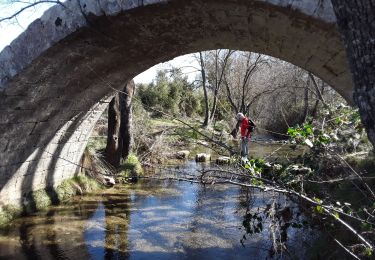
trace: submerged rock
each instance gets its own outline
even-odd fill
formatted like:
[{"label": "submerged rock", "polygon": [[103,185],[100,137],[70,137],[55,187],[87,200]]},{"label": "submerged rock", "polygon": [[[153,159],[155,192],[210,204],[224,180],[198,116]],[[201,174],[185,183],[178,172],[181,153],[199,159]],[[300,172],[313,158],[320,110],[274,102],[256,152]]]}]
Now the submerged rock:
[{"label": "submerged rock", "polygon": [[197,154],[195,158],[196,162],[206,162],[211,160],[211,155],[209,154],[204,153],[200,153],[198,154]]}]

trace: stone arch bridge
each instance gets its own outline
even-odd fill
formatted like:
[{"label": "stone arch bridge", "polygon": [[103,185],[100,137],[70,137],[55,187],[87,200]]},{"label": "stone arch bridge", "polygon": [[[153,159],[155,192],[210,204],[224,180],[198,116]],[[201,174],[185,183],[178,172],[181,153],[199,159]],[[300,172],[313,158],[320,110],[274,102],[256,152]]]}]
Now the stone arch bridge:
[{"label": "stone arch bridge", "polygon": [[57,5],[51,8],[29,26],[26,31],[0,53],[0,204],[19,202],[26,193],[32,190],[58,185],[62,180],[73,176],[77,171],[79,162],[91,131],[111,95],[138,74],[156,64],[184,54],[211,49],[226,48],[263,53],[285,60],[312,72],[327,82],[350,102],[352,95],[352,83],[344,48],[335,24],[335,18],[330,1],[312,0],[146,0],[68,0],[62,5]]}]

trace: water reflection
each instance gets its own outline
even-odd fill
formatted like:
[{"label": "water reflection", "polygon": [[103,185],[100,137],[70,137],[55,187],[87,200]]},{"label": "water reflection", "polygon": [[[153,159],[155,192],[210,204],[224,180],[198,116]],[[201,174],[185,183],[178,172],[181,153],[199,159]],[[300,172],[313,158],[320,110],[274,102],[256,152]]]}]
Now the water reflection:
[{"label": "water reflection", "polygon": [[[265,259],[271,256],[270,252],[274,246],[273,240],[279,239],[281,233],[273,232],[276,224],[265,209],[272,203],[277,203],[279,211],[287,206],[291,209],[292,203],[281,196],[258,192],[245,188],[224,185],[204,186],[182,182],[151,182],[147,181],[127,186],[119,186],[108,190],[103,194],[99,194],[77,198],[70,204],[52,208],[47,212],[17,220],[14,225],[0,234],[0,258],[9,259],[159,259],[193,258],[206,259],[218,258],[222,259],[255,258]],[[304,258],[305,250],[304,242],[311,238],[307,229],[294,229],[286,228],[287,239],[283,241],[288,248],[289,255],[277,255],[278,259],[291,257]],[[244,224],[245,218],[257,213],[262,215],[262,231],[251,234]]]}]

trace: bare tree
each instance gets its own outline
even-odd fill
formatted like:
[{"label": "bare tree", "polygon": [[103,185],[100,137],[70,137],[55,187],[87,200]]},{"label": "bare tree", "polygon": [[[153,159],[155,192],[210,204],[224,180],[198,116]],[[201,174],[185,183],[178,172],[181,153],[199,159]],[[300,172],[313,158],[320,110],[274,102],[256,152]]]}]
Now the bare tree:
[{"label": "bare tree", "polygon": [[219,49],[211,52],[212,59],[211,57],[210,62],[210,67],[208,71],[208,76],[210,84],[213,94],[213,103],[211,108],[210,117],[210,122],[214,119],[216,112],[219,93],[222,85],[223,85],[224,77],[231,55],[236,52],[232,50],[225,50]]},{"label": "bare tree", "polygon": [[44,5],[51,5],[58,4],[62,6],[64,6],[63,2],[59,0],[9,0],[5,0],[2,4],[4,9],[12,9],[12,6],[17,5],[17,7],[14,12],[10,12],[10,14],[3,17],[0,17],[0,23],[4,22],[5,21],[13,21],[18,22],[17,20],[18,16],[27,11],[30,9],[32,9],[36,10],[37,7]]},{"label": "bare tree", "polygon": [[239,52],[236,56],[231,62],[229,68],[224,76],[224,83],[226,87],[227,97],[233,109],[236,113],[241,112],[248,114],[251,101],[252,90],[254,90],[254,83],[253,78],[256,72],[260,70],[262,66],[268,65],[268,61],[265,55],[258,54],[247,52],[248,53]]},{"label": "bare tree", "polygon": [[[199,52],[198,55],[193,55],[199,64],[200,80],[198,80],[202,87],[204,95],[205,109],[204,119],[202,126],[205,127],[209,126],[213,120],[215,116],[217,107],[218,97],[220,89],[223,83],[225,71],[230,57],[235,51],[229,50],[223,50],[219,49],[213,51]],[[210,106],[210,101],[209,90],[213,91],[212,92],[212,106]]]},{"label": "bare tree", "polygon": [[[313,75],[310,71],[308,74],[311,81],[315,89],[315,93],[317,97],[315,103],[314,107],[311,114],[313,119],[316,118],[318,110],[319,103],[321,102],[324,107],[327,108],[329,107],[324,98],[323,95],[326,85],[326,84],[324,81],[317,79]],[[318,85],[318,80],[320,83],[320,88]]]},{"label": "bare tree", "polygon": [[204,54],[201,52],[199,52],[199,59],[198,59],[200,67],[201,78],[201,82],[204,94],[205,109],[205,113],[204,120],[202,126],[203,127],[207,127],[209,124],[209,104],[207,88],[206,69],[206,62],[204,58]]}]

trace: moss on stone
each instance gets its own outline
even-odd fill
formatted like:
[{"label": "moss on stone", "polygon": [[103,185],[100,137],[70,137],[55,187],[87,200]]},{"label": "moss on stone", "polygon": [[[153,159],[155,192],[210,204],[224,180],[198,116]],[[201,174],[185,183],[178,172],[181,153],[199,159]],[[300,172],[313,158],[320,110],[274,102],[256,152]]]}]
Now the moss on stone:
[{"label": "moss on stone", "polygon": [[52,204],[53,199],[52,199],[50,194],[44,189],[40,189],[42,190],[37,190],[33,192],[32,193],[31,197],[34,205],[32,206],[36,208],[31,210],[34,210],[39,211],[44,210]]},{"label": "moss on stone", "polygon": [[73,183],[72,179],[69,179],[64,181],[55,189],[59,202],[64,202],[66,201],[72,197],[77,194],[77,188]]},{"label": "moss on stone", "polygon": [[74,196],[78,194],[88,193],[99,189],[105,187],[100,184],[94,179],[90,177],[83,175],[79,175],[71,179],[68,179],[64,181],[59,185],[55,188],[49,188],[37,190],[30,193],[25,199],[22,206],[11,205],[7,205],[0,207],[0,228],[6,226],[9,222],[23,214],[28,214],[37,211],[42,211],[48,209],[48,207],[54,204],[62,203],[67,201]]},{"label": "moss on stone", "polygon": [[94,179],[88,176],[84,175],[79,175],[73,178],[73,180],[82,188],[83,192],[90,192],[104,188],[105,187]]},{"label": "moss on stone", "polygon": [[7,205],[0,208],[0,228],[4,227],[12,220],[22,215],[23,210],[21,207],[14,205]]}]

